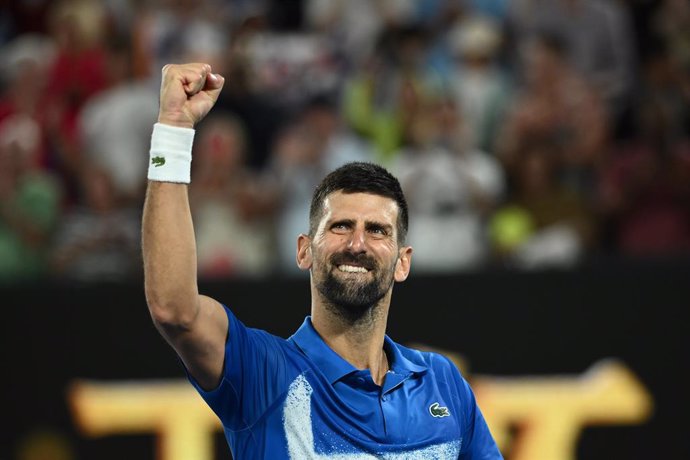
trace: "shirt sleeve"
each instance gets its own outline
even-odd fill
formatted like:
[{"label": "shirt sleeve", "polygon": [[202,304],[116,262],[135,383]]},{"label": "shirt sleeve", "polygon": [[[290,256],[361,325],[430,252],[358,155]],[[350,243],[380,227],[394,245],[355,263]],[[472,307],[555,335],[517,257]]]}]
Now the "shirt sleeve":
[{"label": "shirt sleeve", "polygon": [[228,335],[226,342],[223,372],[221,381],[215,389],[206,392],[187,371],[187,377],[205,401],[217,415],[227,430],[236,431],[244,429],[254,424],[286,390],[289,383],[286,359],[285,340],[260,330],[247,327],[223,304],[229,320]]},{"label": "shirt sleeve", "polygon": [[494,440],[478,405],[474,394],[469,384],[456,369],[456,377],[458,381],[460,397],[465,408],[465,428],[460,456],[459,460],[503,460],[503,457],[498,448]]}]

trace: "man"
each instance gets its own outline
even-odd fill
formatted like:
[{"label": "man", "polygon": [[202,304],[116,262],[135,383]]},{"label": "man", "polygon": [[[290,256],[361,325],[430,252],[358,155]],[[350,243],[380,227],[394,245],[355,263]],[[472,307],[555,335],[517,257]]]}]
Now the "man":
[{"label": "man", "polygon": [[243,325],[226,306],[197,292],[193,228],[187,195],[193,126],[210,111],[224,83],[206,64],[168,65],[163,70],[159,119],[152,137],[150,178],[143,218],[143,243],[147,301],[156,326],[180,356],[195,387],[221,419],[234,459],[301,459],[502,459],[468,385],[451,362],[440,355],[409,350],[384,335],[394,281],[403,282],[409,274],[412,249],[403,243],[407,229],[407,206],[397,180],[382,168],[368,163],[351,163],[331,173],[316,190],[310,212],[309,235],[299,235],[297,242],[297,264],[311,273],[311,315],[288,341]]}]

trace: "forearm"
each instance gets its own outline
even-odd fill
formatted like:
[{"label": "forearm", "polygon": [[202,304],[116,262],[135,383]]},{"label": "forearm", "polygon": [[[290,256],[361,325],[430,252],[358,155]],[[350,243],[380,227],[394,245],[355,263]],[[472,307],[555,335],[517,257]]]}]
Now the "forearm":
[{"label": "forearm", "polygon": [[145,278],[145,291],[148,305],[154,320],[160,325],[185,328],[193,322],[197,315],[199,307],[198,292],[196,277],[197,273],[196,250],[194,233],[188,197],[188,186],[183,184],[149,181],[143,214],[142,231],[142,243]]}]

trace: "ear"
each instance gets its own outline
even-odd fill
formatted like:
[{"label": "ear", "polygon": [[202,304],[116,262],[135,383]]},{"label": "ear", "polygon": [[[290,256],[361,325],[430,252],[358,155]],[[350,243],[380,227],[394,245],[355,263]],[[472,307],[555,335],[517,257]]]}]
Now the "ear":
[{"label": "ear", "polygon": [[303,270],[307,270],[311,269],[312,265],[312,258],[311,241],[310,237],[304,234],[299,234],[297,242],[297,250],[296,259],[298,267]]},{"label": "ear", "polygon": [[399,251],[399,257],[396,263],[395,271],[394,278],[395,276],[395,281],[400,282],[404,281],[408,276],[410,271],[411,265],[411,260],[413,249],[409,246],[404,246]]}]

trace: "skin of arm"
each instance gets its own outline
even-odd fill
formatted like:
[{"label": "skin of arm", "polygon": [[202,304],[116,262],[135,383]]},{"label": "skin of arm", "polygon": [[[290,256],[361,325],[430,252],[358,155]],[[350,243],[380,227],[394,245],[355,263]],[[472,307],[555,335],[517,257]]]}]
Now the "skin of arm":
[{"label": "skin of arm", "polygon": [[[186,184],[149,181],[143,212],[142,229],[142,243],[144,266],[146,299],[154,324],[171,346],[175,349],[190,373],[204,389],[216,388],[222,376],[225,344],[228,328],[228,319],[222,307],[217,301],[199,294],[197,284],[196,246]],[[167,65],[163,68],[158,122],[177,127],[192,128],[211,110],[219,95],[225,80],[219,75],[213,74],[208,64],[193,63],[181,65]]]}]

